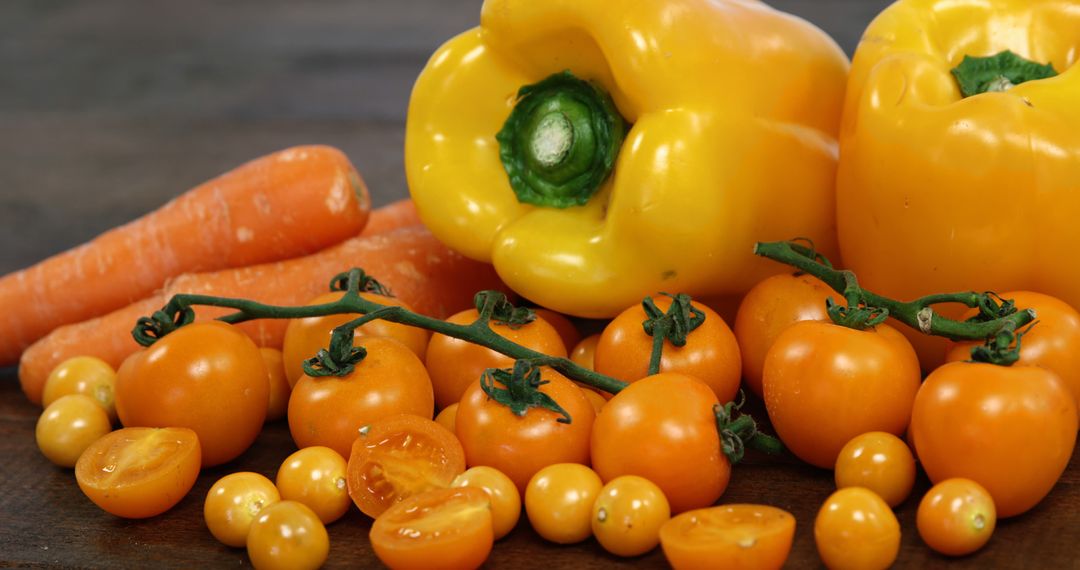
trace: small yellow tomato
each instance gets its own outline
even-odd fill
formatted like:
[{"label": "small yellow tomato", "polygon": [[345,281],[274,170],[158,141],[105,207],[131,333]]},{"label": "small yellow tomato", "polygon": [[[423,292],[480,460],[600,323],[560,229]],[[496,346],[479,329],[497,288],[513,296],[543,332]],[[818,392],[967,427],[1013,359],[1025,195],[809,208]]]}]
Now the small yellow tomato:
[{"label": "small yellow tomato", "polygon": [[289,397],[291,393],[291,387],[285,374],[282,352],[276,348],[260,347],[260,352],[268,371],[269,390],[268,407],[266,421],[278,420],[286,417]]},{"label": "small yellow tomato", "polygon": [[320,568],[326,560],[329,550],[329,536],[323,524],[311,509],[299,502],[286,500],[277,502],[263,509],[252,524],[247,539],[247,550],[250,561],[257,570],[303,570]]},{"label": "small yellow tomato", "polygon": [[592,534],[607,551],[620,556],[635,556],[646,553],[658,545],[660,529],[671,517],[670,506],[662,490],[648,479],[632,475],[624,475],[611,480],[602,489],[593,506],[591,522]]},{"label": "small yellow tomato", "polygon": [[604,406],[607,402],[607,399],[601,394],[595,390],[591,389],[592,388],[580,387],[589,402],[593,407],[596,413],[599,414]]},{"label": "small yellow tomato", "polygon": [[204,519],[212,535],[226,546],[240,547],[245,545],[248,533],[254,520],[264,508],[281,500],[278,490],[268,478],[260,474],[252,472],[238,472],[227,475],[216,481],[209,491],[204,502]]},{"label": "small yellow tomato", "polygon": [[848,487],[834,492],[825,502],[819,511],[815,520],[814,531],[815,540],[820,557],[826,566],[832,570],[856,569],[861,570],[885,569],[892,565],[898,555],[900,544],[900,526],[894,514],[884,500],[870,490],[860,487]]},{"label": "small yellow tomato", "polygon": [[435,417],[435,421],[444,427],[452,433],[456,433],[456,417],[459,406],[459,403],[453,403],[440,411]]},{"label": "small yellow tomato", "polygon": [[522,507],[521,498],[516,486],[508,476],[494,468],[486,466],[477,466],[469,469],[455,478],[450,487],[473,487],[482,489],[487,492],[491,500],[492,520],[494,536],[496,540],[508,534],[516,525],[520,517]]},{"label": "small yellow tomato", "polygon": [[600,476],[588,466],[571,463],[549,465],[537,472],[528,483],[525,493],[525,510],[532,527],[542,537],[552,542],[563,544],[570,544],[585,540],[591,533],[592,507],[603,486]]},{"label": "small yellow tomato", "polygon": [[903,440],[892,434],[878,431],[864,433],[850,440],[841,450],[836,463],[834,475],[837,488],[856,487],[865,487],[876,493],[891,507],[895,507],[904,501],[910,493],[915,481],[916,470],[914,457],[909,447]]},{"label": "small yellow tomato", "polygon": [[933,486],[921,500],[917,513],[917,528],[924,542],[935,551],[952,556],[966,555],[980,549],[990,538],[996,526],[996,509],[992,498],[985,488],[973,480],[962,478],[949,478]]},{"label": "small yellow tomato", "polygon": [[54,464],[68,468],[74,467],[79,457],[89,446],[112,430],[112,426],[108,416],[98,403],[88,396],[80,394],[72,394],[60,397],[47,406],[37,421],[35,435],[37,444],[42,453]]},{"label": "small yellow tomato", "polygon": [[574,346],[570,355],[570,359],[577,364],[589,370],[594,370],[595,351],[600,339],[600,334],[593,334],[583,339]]},{"label": "small yellow tomato", "polygon": [[347,461],[333,449],[321,446],[313,446],[301,449],[289,456],[280,467],[276,479],[276,484],[283,500],[293,500],[304,504],[315,512],[323,524],[329,524],[341,518],[352,504],[347,487]]},{"label": "small yellow tomato", "polygon": [[105,410],[111,422],[115,424],[117,417],[114,393],[116,372],[109,364],[98,358],[90,356],[78,356],[66,360],[57,365],[50,373],[43,387],[42,400],[43,407],[47,407],[53,402],[63,396],[73,394],[82,394],[90,397]]}]

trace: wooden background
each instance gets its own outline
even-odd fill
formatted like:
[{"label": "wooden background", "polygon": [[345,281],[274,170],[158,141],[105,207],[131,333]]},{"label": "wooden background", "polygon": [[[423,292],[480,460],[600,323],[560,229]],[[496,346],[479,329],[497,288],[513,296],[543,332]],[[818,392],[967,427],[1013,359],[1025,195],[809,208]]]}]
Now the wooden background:
[{"label": "wooden background", "polygon": [[[324,143],[342,147],[362,172],[378,205],[406,195],[402,161],[404,116],[412,83],[434,48],[451,36],[477,23],[480,0],[166,1],[112,1],[4,0],[0,5],[0,267],[2,273],[21,268],[155,208],[183,190],[254,157],[295,144]],[[18,389],[13,368],[0,373],[0,565],[176,567],[247,565],[245,552],[216,544],[201,522],[201,500],[214,480],[231,471],[254,470],[270,476],[294,448],[284,424],[270,424],[255,447],[232,465],[205,471],[191,494],[174,511],[147,521],[124,521],[101,512],[79,493],[70,470],[56,469],[37,452],[32,433],[39,410],[27,403]],[[977,555],[952,562],[957,567],[1080,568],[1076,546],[1080,533],[1080,471],[1077,456],[1051,496],[1029,514],[1003,523],[989,546]],[[790,567],[819,567],[811,531],[815,510],[833,489],[830,473],[787,460],[752,459],[737,469],[724,502],[767,502],[791,510],[799,522]],[[660,551],[626,561],[607,555],[592,541],[569,547],[547,546],[524,523],[495,548],[489,567],[551,567],[664,566]],[[887,2],[880,0],[776,0],[772,5],[801,15],[826,30],[851,54],[863,28]],[[331,528],[330,567],[375,565],[366,537],[369,523],[355,510]],[[924,548],[914,530],[914,510],[928,482],[920,480],[914,495],[897,511],[905,532],[898,567],[938,567],[948,561]]]}]

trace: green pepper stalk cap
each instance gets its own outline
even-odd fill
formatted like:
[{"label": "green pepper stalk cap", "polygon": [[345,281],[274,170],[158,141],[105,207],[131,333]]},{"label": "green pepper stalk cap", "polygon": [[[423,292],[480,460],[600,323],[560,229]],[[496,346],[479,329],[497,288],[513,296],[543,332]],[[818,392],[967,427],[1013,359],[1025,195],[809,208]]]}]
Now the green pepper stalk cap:
[{"label": "green pepper stalk cap", "polygon": [[962,94],[965,98],[987,92],[1003,92],[1023,82],[1054,77],[1057,73],[1050,63],[1043,65],[1024,58],[1007,50],[988,57],[972,57],[966,55],[961,63],[951,70],[959,85]]}]

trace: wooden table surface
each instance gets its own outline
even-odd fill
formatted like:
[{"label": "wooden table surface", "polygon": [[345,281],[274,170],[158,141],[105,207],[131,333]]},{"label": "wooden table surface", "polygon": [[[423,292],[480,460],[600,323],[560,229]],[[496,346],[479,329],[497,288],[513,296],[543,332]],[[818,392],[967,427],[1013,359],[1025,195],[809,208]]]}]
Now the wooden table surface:
[{"label": "wooden table surface", "polygon": [[[127,0],[84,3],[37,0],[7,0],[0,4],[0,247],[0,274],[21,268],[151,210],[184,189],[261,154],[295,144],[324,143],[341,147],[363,172],[377,205],[406,195],[402,161],[404,115],[412,81],[438,43],[477,23],[480,0],[328,0],[316,2]],[[169,513],[146,521],[124,521],[101,511],[80,494],[71,471],[54,467],[38,453],[32,432],[40,410],[27,402],[18,389],[14,368],[0,371],[0,566],[121,567],[216,567],[248,564],[244,551],[220,546],[203,526],[201,503],[212,482],[231,471],[252,470],[272,477],[281,461],[295,449],[283,422],[269,424],[254,447],[233,463],[203,472],[191,494]],[[898,567],[1080,568],[1080,459],[1076,455],[1051,495],[1027,515],[1002,522],[988,547],[973,556],[951,561],[924,548],[913,527],[917,498],[929,485],[921,477],[911,498],[896,511],[904,531]],[[789,509],[799,522],[789,567],[820,567],[812,537],[813,514],[833,489],[831,473],[784,458],[751,457],[736,470],[723,502],[763,502]],[[605,554],[593,540],[567,548],[545,544],[524,522],[494,549],[487,567],[663,567],[661,551],[627,561]],[[876,0],[791,0],[772,3],[819,24],[850,53],[864,27],[887,2]],[[377,565],[366,539],[369,522],[356,510],[330,527],[330,567]]]}]

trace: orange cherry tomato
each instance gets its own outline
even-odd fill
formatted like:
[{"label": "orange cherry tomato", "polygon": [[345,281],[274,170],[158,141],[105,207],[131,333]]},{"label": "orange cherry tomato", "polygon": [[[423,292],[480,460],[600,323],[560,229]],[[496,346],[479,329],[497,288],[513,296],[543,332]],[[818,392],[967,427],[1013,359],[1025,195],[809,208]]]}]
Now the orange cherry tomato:
[{"label": "orange cherry tomato", "polygon": [[393,506],[375,520],[369,535],[372,546],[379,559],[391,569],[462,570],[477,568],[487,559],[493,545],[492,513],[488,493],[473,487],[456,488],[437,489],[413,496]]},{"label": "orange cherry tomato", "polygon": [[281,419],[287,416],[288,403],[291,392],[291,387],[285,375],[283,364],[282,352],[274,348],[261,347],[260,351],[268,371],[269,387],[268,408],[266,421],[272,421]]},{"label": "orange cherry tomato", "polygon": [[119,418],[125,427],[186,427],[195,431],[200,438],[203,466],[213,466],[232,460],[248,449],[260,432],[267,414],[269,393],[268,372],[258,348],[252,340],[238,328],[219,321],[205,321],[184,326],[162,338],[149,347],[128,357],[119,368],[116,384],[116,405]]},{"label": "orange cherry tomato", "polygon": [[677,570],[713,567],[735,570],[769,570],[781,568],[790,554],[796,523],[795,518],[788,512],[771,506],[748,504],[730,504],[684,512],[664,524],[660,530],[660,542],[668,562]]},{"label": "orange cherry tomato", "polygon": [[247,539],[247,552],[252,565],[258,570],[313,570],[322,566],[328,557],[329,549],[329,537],[324,525],[312,510],[303,504],[295,501],[283,500],[263,508],[252,524]]},{"label": "orange cherry tomato", "polygon": [[908,425],[913,401],[922,379],[916,354],[904,336],[888,325],[881,324],[874,328],[860,331],[821,321],[802,321],[788,327],[778,338],[766,356],[763,379],[764,399],[770,420],[783,443],[800,459],[818,467],[833,468],[842,447],[855,436],[871,431],[903,434]]},{"label": "orange cherry tomato", "polygon": [[900,526],[893,512],[881,498],[870,490],[860,487],[849,487],[835,492],[827,499],[819,511],[815,520],[814,535],[819,555],[828,568],[836,570],[852,569],[863,570],[885,569],[892,565],[899,553],[900,541]]},{"label": "orange cherry tomato", "polygon": [[828,319],[826,311],[826,299],[833,298],[836,302],[844,304],[843,297],[813,275],[784,273],[772,276],[761,281],[748,291],[739,306],[734,322],[733,331],[740,349],[743,378],[748,388],[759,396],[764,395],[762,381],[765,357],[769,349],[783,331],[795,322]]},{"label": "orange cherry tomato", "polygon": [[116,377],[116,373],[109,364],[98,358],[91,356],[76,356],[60,363],[51,371],[44,384],[41,402],[43,407],[47,407],[62,396],[74,394],[82,394],[90,397],[105,410],[111,422],[115,422],[117,418],[114,393]]},{"label": "orange cherry tomato", "polygon": [[48,405],[40,416],[36,424],[35,434],[36,442],[43,455],[56,465],[68,468],[74,467],[80,455],[94,442],[112,431],[112,425],[104,409],[90,397],[82,394],[71,394],[59,398]]},{"label": "orange cherry tomato", "polygon": [[1076,403],[1065,384],[1052,372],[1044,368],[1014,365],[1008,367],[982,363],[954,362],[943,365],[928,376],[916,396],[911,421],[911,430],[919,460],[931,481],[937,483],[949,478],[962,477],[976,481],[991,493],[1000,519],[1026,512],[1047,495],[1069,463],[1075,445],[1078,422]]},{"label": "orange cherry tomato", "polygon": [[474,487],[482,489],[488,493],[491,503],[494,538],[498,540],[510,532],[516,525],[520,517],[522,506],[520,493],[511,479],[501,472],[491,467],[483,466],[477,466],[469,469],[456,477],[452,482],[451,487]]},{"label": "orange cherry tomato", "polygon": [[309,507],[319,518],[323,524],[330,524],[343,516],[352,504],[347,487],[347,464],[345,459],[333,449],[320,446],[314,446],[301,449],[290,455],[282,464],[277,473],[275,483],[283,499],[297,501]]},{"label": "orange cherry tomato", "polygon": [[599,414],[602,409],[607,402],[607,398],[599,392],[593,389],[581,386],[581,390],[589,402],[593,407],[596,414]]},{"label": "orange cherry tomato", "polygon": [[663,491],[675,513],[711,505],[722,495],[730,480],[730,463],[721,451],[721,441],[717,431],[714,407],[719,403],[714,392],[704,383],[690,376],[672,373],[660,373],[634,382],[614,396],[606,405],[594,424],[591,440],[592,465],[603,480],[608,481],[622,475],[638,475],[652,481]]},{"label": "orange cherry tomato", "polygon": [[414,415],[401,414],[376,421],[362,429],[352,448],[347,465],[347,488],[352,500],[363,513],[371,517],[377,517],[397,502],[429,490],[448,487],[454,479],[466,469],[463,448],[454,435],[432,420]]},{"label": "orange cherry tomato", "polygon": [[442,409],[435,417],[435,421],[452,433],[456,433],[456,417],[459,404],[455,403]]},{"label": "orange cherry tomato", "polygon": [[294,386],[289,402],[288,421],[293,440],[298,447],[323,446],[333,449],[344,457],[348,456],[361,427],[383,418],[404,413],[431,418],[433,413],[433,396],[429,377],[423,363],[407,347],[392,338],[370,337],[359,340],[368,353],[350,373],[342,377],[334,376],[313,377],[305,375]]},{"label": "orange cherry tomato", "polygon": [[212,535],[225,545],[235,547],[245,546],[251,525],[263,508],[277,502],[281,499],[279,492],[272,481],[260,474],[252,472],[237,472],[225,476],[215,482],[208,493],[204,502],[204,519]]},{"label": "orange cherry tomato", "polygon": [[[518,416],[507,407],[492,399],[482,390],[480,380],[475,380],[462,396],[456,417],[456,433],[464,449],[466,462],[469,466],[486,465],[498,469],[512,479],[519,490],[523,493],[531,477],[543,467],[558,463],[589,463],[590,434],[596,411],[578,386],[554,370],[545,367],[541,369],[542,386],[538,390],[549,396],[569,414],[571,423],[561,423],[562,415],[547,409],[530,406],[523,416]],[[499,383],[495,388],[504,389]]]},{"label": "orange cherry tomato", "polygon": [[563,342],[564,348],[568,349],[577,345],[582,338],[582,336],[575,325],[569,318],[562,314],[546,308],[533,308],[534,312],[555,328]]},{"label": "orange cherry tomato", "polygon": [[990,538],[996,526],[996,512],[993,499],[985,488],[970,479],[952,478],[943,481],[933,486],[922,499],[917,510],[917,529],[924,542],[935,551],[952,556],[962,556],[980,549]]},{"label": "orange cherry tomato", "polygon": [[[436,333],[432,335],[428,348],[426,364],[431,376],[437,408],[441,409],[460,401],[465,390],[489,368],[508,368],[513,366],[513,359],[488,348],[459,339]],[[566,348],[556,329],[540,316],[533,321],[517,328],[491,322],[490,327],[495,333],[518,344],[550,356],[566,357]],[[467,309],[448,318],[448,322],[458,324],[470,324],[479,317],[476,309]]]},{"label": "orange cherry tomato", "polygon": [[[333,329],[360,317],[356,312],[330,315],[299,318],[290,320],[283,341],[282,350],[286,376],[290,385],[295,385],[304,374],[302,366],[304,361],[315,356],[318,351],[328,347]],[[376,319],[361,326],[354,330],[354,337],[385,337],[397,340],[413,351],[420,360],[424,359],[430,334],[427,330],[384,320]],[[409,306],[396,298],[362,291],[359,296],[369,301],[383,305],[404,307],[411,310]],[[308,305],[326,304],[339,300],[344,296],[344,292],[336,291],[319,295],[309,302]],[[354,344],[362,344],[357,340]]]},{"label": "orange cherry tomato", "polygon": [[891,507],[895,507],[904,501],[910,493],[915,481],[916,470],[913,454],[905,442],[894,435],[883,432],[869,432],[855,437],[841,449],[836,462],[834,474],[837,488],[858,486],[867,488],[879,495]]},{"label": "orange cherry tomato", "polygon": [[602,488],[592,508],[591,529],[593,534],[604,549],[613,554],[626,557],[643,554],[658,546],[660,529],[670,518],[670,506],[662,491],[656,485],[644,478],[627,474],[611,480]]},{"label": "orange cherry tomato", "polygon": [[575,463],[561,463],[547,466],[536,473],[529,482],[524,493],[525,511],[532,527],[543,539],[560,544],[573,544],[587,539],[591,534],[592,507],[603,486],[600,476],[587,466]]},{"label": "orange cherry tomato", "polygon": [[90,500],[109,513],[126,518],[147,518],[163,513],[180,501],[190,490],[196,481],[201,463],[200,440],[194,431],[186,428],[157,428],[135,427],[117,430],[97,440],[80,456],[75,468],[75,475],[79,487]]},{"label": "orange cherry tomato", "polygon": [[[731,402],[737,394],[740,382],[741,366],[739,350],[734,334],[720,316],[710,308],[698,302],[691,302],[692,306],[705,313],[704,323],[688,334],[686,344],[678,348],[665,340],[659,372],[670,372],[690,375],[706,383],[713,391],[720,402]],[[642,323],[648,318],[640,303],[625,310],[607,325],[602,333],[595,350],[595,368],[597,372],[628,382],[633,382],[647,376],[654,338],[644,332]],[[666,312],[671,305],[672,299],[662,294],[652,297],[658,308]]]},{"label": "orange cherry tomato", "polygon": [[595,362],[595,352],[600,340],[600,334],[594,334],[586,337],[576,344],[571,351],[569,357],[572,361],[585,368],[590,370],[594,370]]},{"label": "orange cherry tomato", "polygon": [[[1029,291],[1016,291],[1001,294],[1002,299],[1012,299],[1018,309],[1036,309],[1037,323],[1021,339],[1020,359],[1014,364],[1030,366],[1040,366],[1054,371],[1070,390],[1076,400],[1080,403],[1080,313],[1068,304],[1054,297]],[[946,362],[971,360],[971,349],[978,343],[974,341],[950,343],[946,356]],[[965,319],[975,316],[979,310],[973,309],[960,318]]]}]

